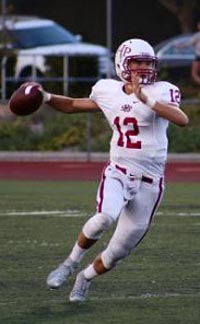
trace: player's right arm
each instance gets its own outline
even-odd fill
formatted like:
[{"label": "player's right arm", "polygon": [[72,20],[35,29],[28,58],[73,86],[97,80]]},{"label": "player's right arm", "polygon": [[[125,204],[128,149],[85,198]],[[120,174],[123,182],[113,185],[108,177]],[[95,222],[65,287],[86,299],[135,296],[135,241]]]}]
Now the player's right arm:
[{"label": "player's right arm", "polygon": [[[111,105],[111,102],[117,93],[118,87],[116,91],[116,81],[118,84],[118,81],[112,80],[105,80],[101,79],[92,88],[91,92],[90,97],[86,98],[75,98],[63,96],[62,95],[50,94],[42,89],[44,97],[44,101],[49,105],[55,109],[66,113],[93,112],[103,111],[102,110],[104,106],[104,110]],[[109,94],[112,93],[112,97],[111,94]]]},{"label": "player's right arm", "polygon": [[70,113],[91,112],[95,112],[100,111],[100,110],[97,104],[92,99],[88,98],[73,98],[60,95],[45,93],[44,91],[44,102],[46,103],[53,108],[64,113]]},{"label": "player's right arm", "polygon": [[56,110],[60,111],[64,113],[70,113],[89,112],[96,112],[100,111],[100,109],[94,100],[93,100],[89,98],[74,98],[61,95],[58,95],[50,93],[45,91],[41,84],[32,81],[30,82],[24,83],[23,86],[26,85],[37,85],[42,93],[43,95],[43,103],[47,104]]}]

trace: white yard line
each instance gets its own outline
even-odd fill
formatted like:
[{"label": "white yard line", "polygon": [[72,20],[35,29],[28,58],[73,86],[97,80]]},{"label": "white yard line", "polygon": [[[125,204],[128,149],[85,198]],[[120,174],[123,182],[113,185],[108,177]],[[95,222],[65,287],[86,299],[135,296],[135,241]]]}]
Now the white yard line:
[{"label": "white yard line", "polygon": [[[192,298],[196,297],[199,298],[200,296],[200,294],[199,293],[193,294],[183,294],[176,292],[178,293],[167,293],[167,292],[163,294],[147,293],[140,295],[133,296],[117,295],[113,295],[106,297],[91,297],[88,299],[88,303],[90,301],[111,301],[115,300],[117,301],[124,300],[128,301],[129,300],[143,300],[163,298],[180,298],[178,297],[185,298]],[[56,300],[50,299],[52,300],[44,300],[41,302],[40,300],[40,303],[45,304],[57,304],[62,303],[63,305],[63,300]],[[12,304],[16,304],[19,302],[17,301],[7,301],[3,302],[0,302],[0,306],[6,306]]]},{"label": "white yard line", "polygon": [[175,212],[160,212],[162,211],[156,213],[157,216],[176,216],[185,217],[196,216],[200,216],[200,212],[177,212],[179,213]]},{"label": "white yard line", "polygon": [[81,211],[75,210],[53,210],[49,211],[45,210],[37,211],[18,211],[12,210],[14,211],[10,211],[0,212],[0,216],[38,216],[57,217],[83,217],[87,215],[87,213]]},{"label": "white yard line", "polygon": [[[57,217],[84,217],[88,215],[88,213],[82,211],[76,210],[47,210],[23,211],[9,210],[11,211],[0,212],[0,216],[38,216]],[[160,211],[155,214],[158,216],[178,216],[183,217],[200,216],[200,212],[188,212],[190,213],[182,212],[164,212]]]},{"label": "white yard line", "polygon": [[162,298],[169,298],[186,297],[184,298],[193,297],[199,297],[200,295],[199,293],[195,294],[190,294],[172,293],[156,294],[154,293],[146,293],[141,295],[135,296],[122,296],[112,295],[108,297],[92,297],[88,300],[96,301],[101,300],[109,301],[110,300],[130,300],[145,299]]}]

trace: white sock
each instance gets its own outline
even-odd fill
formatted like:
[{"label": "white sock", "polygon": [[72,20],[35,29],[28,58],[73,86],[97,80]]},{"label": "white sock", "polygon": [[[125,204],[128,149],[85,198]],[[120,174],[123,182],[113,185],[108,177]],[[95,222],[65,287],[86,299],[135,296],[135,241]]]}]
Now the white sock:
[{"label": "white sock", "polygon": [[93,264],[90,264],[84,271],[84,275],[86,279],[90,280],[95,277],[99,275],[98,274],[94,268]]},{"label": "white sock", "polygon": [[76,242],[69,256],[64,262],[64,264],[69,264],[69,258],[75,263],[79,263],[82,259],[88,250],[89,249],[84,249],[79,246],[77,242]]}]

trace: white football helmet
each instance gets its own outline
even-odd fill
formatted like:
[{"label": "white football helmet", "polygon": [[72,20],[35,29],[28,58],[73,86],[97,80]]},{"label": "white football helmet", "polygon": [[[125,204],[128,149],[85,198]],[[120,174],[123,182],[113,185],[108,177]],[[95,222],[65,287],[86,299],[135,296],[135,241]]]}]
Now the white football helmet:
[{"label": "white football helmet", "polygon": [[149,61],[152,62],[147,69],[137,69],[133,70],[140,76],[140,84],[151,84],[155,82],[157,75],[156,69],[157,63],[157,58],[151,45],[147,42],[141,39],[129,39],[121,44],[117,50],[115,57],[115,66],[116,72],[118,76],[121,80],[125,82],[130,81],[131,77],[131,71],[128,64],[130,60]]}]

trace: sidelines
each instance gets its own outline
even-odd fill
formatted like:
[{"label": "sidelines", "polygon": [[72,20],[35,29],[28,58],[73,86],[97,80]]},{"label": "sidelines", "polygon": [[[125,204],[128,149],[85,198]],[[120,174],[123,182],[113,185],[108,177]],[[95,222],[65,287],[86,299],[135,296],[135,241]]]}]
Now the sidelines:
[{"label": "sidelines", "polygon": [[[84,217],[88,215],[88,213],[79,211],[80,210],[53,210],[49,211],[45,210],[37,211],[18,211],[12,210],[14,211],[10,211],[0,212],[0,217],[7,216],[37,216],[56,217],[64,217],[68,218],[72,217]],[[174,216],[183,217],[200,216],[200,212],[187,212],[189,213],[181,212],[178,213],[174,212],[164,212],[160,211],[155,214],[158,216]]]},{"label": "sidelines", "polygon": [[[49,160],[45,161],[32,160],[28,161],[2,160],[0,158],[0,180],[49,180],[53,181],[57,180],[64,181],[99,181],[102,171],[105,166],[105,162],[101,161],[92,162],[70,161],[66,160],[54,161]],[[167,182],[200,182],[200,163],[199,159],[191,159],[191,161],[185,160],[178,161],[174,160],[170,161],[166,164],[165,177]]]},{"label": "sidelines", "polygon": [[[0,151],[0,161],[27,162],[31,162],[35,161],[40,162],[59,162],[63,161],[64,162],[73,162],[77,161],[80,162],[106,162],[109,160],[109,156],[108,152],[82,152],[63,150],[65,151],[43,151],[45,152],[39,151]],[[168,153],[167,162],[177,162],[181,163],[190,162],[200,162],[200,153]]]}]

